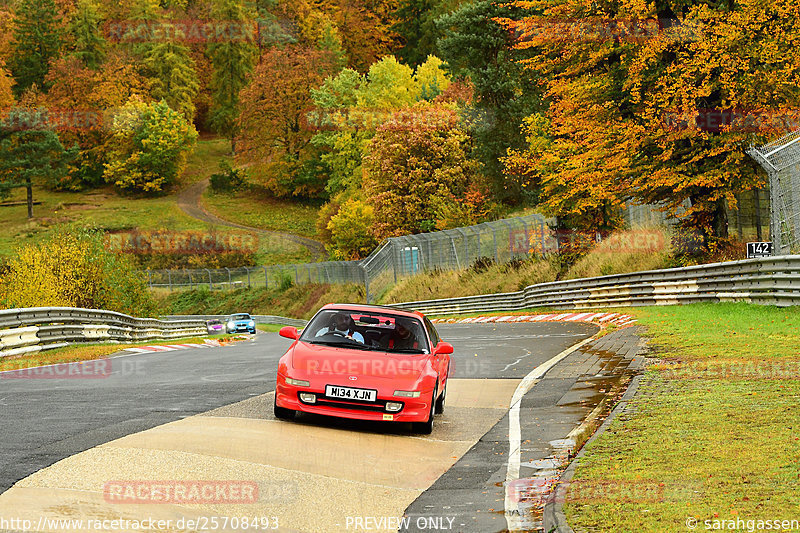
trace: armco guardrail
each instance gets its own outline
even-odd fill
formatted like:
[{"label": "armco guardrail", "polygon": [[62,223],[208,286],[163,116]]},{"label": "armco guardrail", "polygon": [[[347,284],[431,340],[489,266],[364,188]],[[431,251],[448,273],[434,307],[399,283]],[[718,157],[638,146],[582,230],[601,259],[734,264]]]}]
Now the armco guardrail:
[{"label": "armco guardrail", "polygon": [[[250,315],[257,324],[280,325],[288,325],[302,328],[307,324],[306,320],[270,315]],[[169,321],[178,320],[189,320],[194,319],[209,320],[214,319],[225,320],[229,315],[170,315],[163,318]]]},{"label": "armco guardrail", "polygon": [[138,318],[111,311],[91,309],[56,307],[47,308],[29,308],[5,310],[0,311],[0,357],[36,352],[43,350],[61,347],[74,343],[114,341],[129,342],[147,341],[153,339],[170,339],[207,333],[205,322],[196,318],[172,321],[165,321],[149,318]]},{"label": "armco guardrail", "polygon": [[562,281],[533,285],[517,292],[402,303],[396,307],[416,310],[430,314],[461,314],[488,311],[510,311],[538,307],[549,307],[559,309],[589,309],[625,306],[670,305],[683,303],[740,301],[779,306],[800,305],[800,254],[685,267]]}]

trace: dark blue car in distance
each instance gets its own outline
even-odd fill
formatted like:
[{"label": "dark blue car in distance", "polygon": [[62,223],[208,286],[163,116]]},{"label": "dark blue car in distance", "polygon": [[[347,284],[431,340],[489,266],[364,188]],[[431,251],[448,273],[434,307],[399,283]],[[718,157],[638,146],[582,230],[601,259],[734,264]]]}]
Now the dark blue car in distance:
[{"label": "dark blue car in distance", "polygon": [[256,332],[255,322],[249,314],[245,313],[231,314],[226,320],[225,327],[227,333],[247,332],[253,334],[257,333]]}]

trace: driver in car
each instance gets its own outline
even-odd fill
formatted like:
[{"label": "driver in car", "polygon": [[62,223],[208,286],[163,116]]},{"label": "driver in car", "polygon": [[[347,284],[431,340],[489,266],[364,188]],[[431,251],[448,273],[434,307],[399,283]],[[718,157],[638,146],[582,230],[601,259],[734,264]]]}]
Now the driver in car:
[{"label": "driver in car", "polygon": [[331,334],[342,336],[361,343],[364,344],[364,337],[360,332],[352,330],[353,323],[351,317],[345,313],[335,313],[331,320],[330,326],[321,328],[316,334],[315,337],[320,337],[324,335]]}]

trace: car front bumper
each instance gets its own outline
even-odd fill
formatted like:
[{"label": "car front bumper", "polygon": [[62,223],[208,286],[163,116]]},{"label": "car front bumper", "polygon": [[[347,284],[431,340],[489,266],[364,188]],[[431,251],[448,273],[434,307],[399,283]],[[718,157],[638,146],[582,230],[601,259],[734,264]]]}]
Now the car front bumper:
[{"label": "car front bumper", "polygon": [[[325,397],[324,390],[319,390],[312,387],[298,387],[287,385],[280,377],[276,389],[276,404],[280,407],[297,411],[344,418],[375,421],[423,422],[428,420],[431,404],[431,391],[423,392],[419,398],[402,398],[383,395],[379,393],[376,402],[357,402]],[[298,396],[299,392],[310,392],[316,395],[318,403],[312,404],[301,402]],[[403,408],[398,412],[390,412],[385,410],[386,401],[403,403]]]}]

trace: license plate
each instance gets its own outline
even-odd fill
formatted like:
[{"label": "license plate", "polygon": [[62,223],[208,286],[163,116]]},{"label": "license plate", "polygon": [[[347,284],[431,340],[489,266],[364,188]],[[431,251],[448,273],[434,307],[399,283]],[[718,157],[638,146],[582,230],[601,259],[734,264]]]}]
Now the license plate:
[{"label": "license plate", "polygon": [[375,402],[377,399],[377,391],[373,390],[327,385],[325,394],[329,397],[336,398],[353,400]]}]

